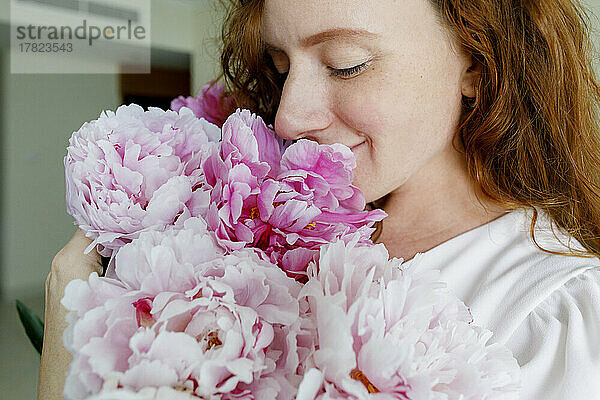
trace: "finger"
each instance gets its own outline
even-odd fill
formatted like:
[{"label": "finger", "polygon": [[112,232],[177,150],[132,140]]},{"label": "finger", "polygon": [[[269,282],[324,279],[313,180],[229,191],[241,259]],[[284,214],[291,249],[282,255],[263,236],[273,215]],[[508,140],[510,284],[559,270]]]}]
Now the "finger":
[{"label": "finger", "polygon": [[74,248],[80,248],[84,250],[88,246],[92,243],[92,239],[86,237],[84,232],[79,228],[77,228],[77,229],[73,236],[70,240],[67,245]]},{"label": "finger", "polygon": [[[63,278],[72,278],[87,279],[90,273],[96,271],[100,276],[102,273],[102,260],[95,247],[87,254],[83,253],[92,242],[90,238],[86,237],[84,232],[78,228],[73,236],[67,244],[59,253],[56,261],[63,272]],[[67,272],[66,277],[64,272]]]}]

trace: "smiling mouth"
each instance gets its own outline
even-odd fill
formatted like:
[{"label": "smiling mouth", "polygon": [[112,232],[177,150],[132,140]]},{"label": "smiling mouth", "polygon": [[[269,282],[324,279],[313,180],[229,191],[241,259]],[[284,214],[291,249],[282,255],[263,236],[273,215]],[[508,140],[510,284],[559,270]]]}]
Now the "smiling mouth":
[{"label": "smiling mouth", "polygon": [[367,142],[364,141],[360,143],[351,147],[351,148],[349,149],[354,150],[361,146],[365,143]]}]

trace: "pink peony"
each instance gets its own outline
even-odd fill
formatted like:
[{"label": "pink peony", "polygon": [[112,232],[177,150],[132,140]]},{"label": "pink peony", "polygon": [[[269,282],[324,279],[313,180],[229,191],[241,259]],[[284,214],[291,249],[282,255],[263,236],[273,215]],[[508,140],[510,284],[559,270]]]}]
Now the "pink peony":
[{"label": "pink peony", "polygon": [[206,84],[202,87],[201,94],[195,97],[190,96],[186,97],[182,96],[172,100],[171,105],[171,109],[178,112],[183,106],[191,109],[198,118],[204,118],[208,121],[220,127],[221,127],[229,115],[233,110],[233,103],[232,99],[225,96],[224,93],[225,89],[223,85],[215,82]]},{"label": "pink peony", "polygon": [[424,269],[416,258],[408,267],[396,259],[388,260],[388,254],[382,244],[367,248],[356,247],[356,239],[346,244],[340,241],[324,246],[321,250],[318,264],[311,263],[308,270],[309,278],[300,295],[308,299],[318,341],[316,350],[307,361],[305,366],[308,370],[299,388],[297,399],[412,399],[518,399],[519,379],[519,367],[508,349],[497,344],[489,344],[490,332],[471,325],[470,313],[439,279],[438,272]]},{"label": "pink peony", "polygon": [[111,387],[111,385],[105,385],[105,388],[100,393],[87,398],[86,400],[193,400],[197,398],[184,391],[179,390],[164,386],[159,388],[151,387],[147,387],[139,391],[133,391],[128,389],[116,388]]},{"label": "pink peony", "polygon": [[228,118],[223,127],[223,140],[219,153],[215,152],[203,163],[207,181],[213,188],[211,195],[212,202],[206,217],[210,226],[216,233],[220,244],[231,250],[239,249],[245,246],[262,250],[272,263],[276,263],[292,276],[305,276],[305,269],[309,262],[318,252],[319,247],[338,238],[348,238],[359,232],[361,244],[370,244],[370,235],[374,232],[373,224],[387,216],[382,210],[364,211],[365,201],[361,192],[352,185],[352,169],[356,166],[353,154],[345,145],[321,145],[305,139],[287,147],[260,118],[246,110],[239,110]]},{"label": "pink peony", "polygon": [[311,348],[301,349],[302,337],[306,335],[299,320],[300,306],[297,299],[301,286],[275,266],[262,260],[250,248],[225,255],[201,218],[189,218],[179,226],[160,231],[147,231],[117,252],[115,260],[116,279],[100,278],[94,273],[87,282],[78,280],[68,284],[62,303],[69,311],[69,327],[65,333],[65,346],[74,355],[65,386],[65,398],[81,399],[106,391],[121,389],[139,392],[148,387],[168,387],[189,393],[193,398],[234,399],[292,398],[300,378],[299,363],[307,357]]},{"label": "pink peony", "polygon": [[200,215],[208,205],[209,198],[200,167],[207,154],[220,138],[219,128],[204,120],[196,118],[189,109],[184,108],[177,112],[151,108],[146,112],[139,105],[120,106],[116,112],[104,111],[97,120],[84,124],[70,139],[65,159],[66,193],[67,212],[75,218],[75,223],[94,241],[85,252],[97,245],[101,256],[111,256],[113,252],[136,237],[140,232],[151,228],[159,229],[194,215]]}]

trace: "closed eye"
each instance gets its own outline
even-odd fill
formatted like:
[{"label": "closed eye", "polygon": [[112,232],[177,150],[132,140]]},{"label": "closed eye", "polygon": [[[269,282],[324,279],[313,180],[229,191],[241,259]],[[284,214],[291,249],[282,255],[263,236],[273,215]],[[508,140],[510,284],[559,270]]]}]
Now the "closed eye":
[{"label": "closed eye", "polygon": [[[338,69],[331,67],[326,67],[330,71],[330,75],[334,77],[338,77],[344,79],[349,79],[357,75],[365,69],[371,65],[371,61],[367,61],[363,63],[349,68],[342,69]],[[273,68],[279,79],[285,81],[288,75],[288,71],[283,72],[279,72],[277,68]]]},{"label": "closed eye", "polygon": [[330,75],[336,77],[344,78],[346,79],[351,78],[361,72],[370,65],[370,61],[368,61],[363,63],[356,66],[344,69],[336,69],[331,67],[327,67],[330,71]]}]

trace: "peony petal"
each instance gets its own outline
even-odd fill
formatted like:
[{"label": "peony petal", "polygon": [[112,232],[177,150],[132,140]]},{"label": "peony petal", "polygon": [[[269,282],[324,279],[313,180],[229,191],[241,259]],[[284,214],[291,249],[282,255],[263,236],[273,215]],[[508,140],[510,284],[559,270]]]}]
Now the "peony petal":
[{"label": "peony petal", "polygon": [[323,381],[323,376],[322,372],[315,368],[311,368],[310,370],[305,373],[302,381],[299,386],[297,395],[296,400],[314,400],[322,385]]}]

